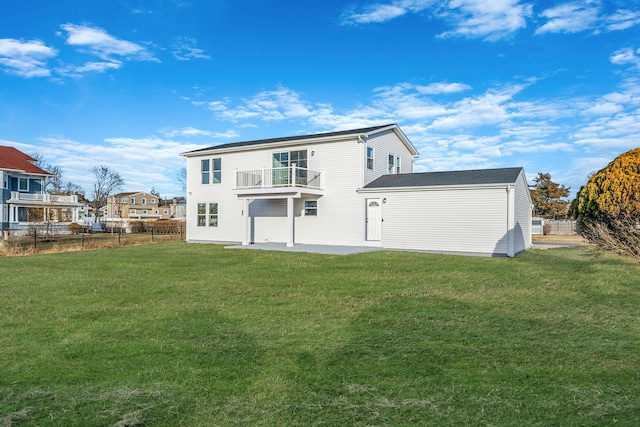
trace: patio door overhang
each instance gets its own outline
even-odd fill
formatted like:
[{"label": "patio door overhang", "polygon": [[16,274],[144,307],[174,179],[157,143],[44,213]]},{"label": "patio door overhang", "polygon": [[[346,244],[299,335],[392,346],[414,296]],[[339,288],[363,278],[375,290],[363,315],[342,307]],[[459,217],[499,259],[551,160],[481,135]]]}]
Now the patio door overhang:
[{"label": "patio door overhang", "polygon": [[271,188],[269,189],[233,190],[237,195],[238,199],[244,200],[243,215],[244,219],[243,224],[243,232],[242,245],[246,246],[250,244],[251,226],[252,228],[249,212],[249,206],[252,200],[266,200],[285,199],[287,202],[287,234],[286,247],[294,247],[294,219],[295,215],[294,208],[294,199],[299,199],[306,195],[321,196],[325,193],[323,190],[292,188]]}]

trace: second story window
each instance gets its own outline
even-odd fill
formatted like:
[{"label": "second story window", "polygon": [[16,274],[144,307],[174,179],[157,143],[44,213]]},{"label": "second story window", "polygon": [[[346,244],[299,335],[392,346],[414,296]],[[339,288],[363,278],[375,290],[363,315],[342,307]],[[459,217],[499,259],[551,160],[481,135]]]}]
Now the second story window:
[{"label": "second story window", "polygon": [[372,170],[374,169],[374,148],[372,147],[367,147],[366,150],[366,154],[367,156],[366,161],[366,165],[367,169]]},{"label": "second story window", "polygon": [[146,198],[142,198],[141,200],[141,204],[144,205],[146,205]]},{"label": "second story window", "polygon": [[221,183],[221,158],[214,158],[212,159],[205,159],[201,160],[201,172],[202,176],[201,183],[206,184],[212,183],[214,184]]},{"label": "second story window", "polygon": [[387,173],[389,174],[393,174],[394,172],[394,163],[395,157],[393,154],[389,154],[388,159],[388,169]]},{"label": "second story window", "polygon": [[396,156],[395,166],[396,172],[394,173],[399,174],[401,173],[401,158],[400,156]]},{"label": "second story window", "polygon": [[28,191],[29,187],[29,180],[26,178],[19,178],[19,191]]},{"label": "second story window", "polygon": [[131,198],[130,200],[130,204],[133,205],[135,204],[135,198]]}]

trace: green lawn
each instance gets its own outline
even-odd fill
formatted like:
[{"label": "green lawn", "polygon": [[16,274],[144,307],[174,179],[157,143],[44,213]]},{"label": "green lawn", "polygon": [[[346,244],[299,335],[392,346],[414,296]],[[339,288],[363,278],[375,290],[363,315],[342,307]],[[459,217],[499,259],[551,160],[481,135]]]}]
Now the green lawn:
[{"label": "green lawn", "polygon": [[0,426],[418,426],[640,426],[640,264],[587,247],[525,252],[514,259],[475,258],[398,252],[378,252],[348,256],[238,250],[178,242],[134,247],[0,259]]}]

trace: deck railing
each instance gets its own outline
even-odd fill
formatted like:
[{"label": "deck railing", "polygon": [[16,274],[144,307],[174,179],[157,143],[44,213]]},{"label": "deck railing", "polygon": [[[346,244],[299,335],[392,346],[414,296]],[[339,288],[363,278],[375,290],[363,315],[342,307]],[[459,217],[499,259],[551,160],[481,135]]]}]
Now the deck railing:
[{"label": "deck railing", "polygon": [[275,168],[265,168],[256,170],[236,171],[236,189],[253,189],[270,188],[299,187],[317,189],[321,189],[321,172],[299,167],[293,165],[289,167]]},{"label": "deck railing", "polygon": [[78,203],[77,195],[53,195],[45,193],[24,193],[13,191],[11,193],[11,200],[14,201],[42,202],[43,203]]}]

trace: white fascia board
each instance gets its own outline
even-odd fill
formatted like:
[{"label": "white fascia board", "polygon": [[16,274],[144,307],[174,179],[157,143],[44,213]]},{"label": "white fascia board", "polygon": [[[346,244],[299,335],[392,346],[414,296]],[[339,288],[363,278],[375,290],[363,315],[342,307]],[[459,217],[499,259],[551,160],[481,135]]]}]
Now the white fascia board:
[{"label": "white fascia board", "polygon": [[479,184],[457,185],[418,186],[400,187],[389,187],[367,188],[358,189],[357,193],[372,193],[395,192],[404,192],[427,191],[437,191],[460,190],[485,189],[506,189],[515,187],[513,183],[493,183],[491,184]]}]

